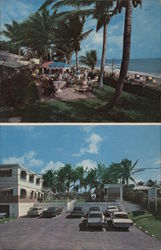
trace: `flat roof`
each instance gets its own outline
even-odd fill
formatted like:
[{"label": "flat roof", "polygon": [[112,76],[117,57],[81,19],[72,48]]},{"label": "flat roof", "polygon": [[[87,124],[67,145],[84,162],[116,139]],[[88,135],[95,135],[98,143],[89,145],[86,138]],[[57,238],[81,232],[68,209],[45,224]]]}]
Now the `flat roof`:
[{"label": "flat roof", "polygon": [[0,164],[0,169],[13,168],[15,167],[20,168],[26,171],[39,177],[40,178],[42,178],[42,176],[38,174],[36,174],[36,173],[32,171],[20,164]]}]

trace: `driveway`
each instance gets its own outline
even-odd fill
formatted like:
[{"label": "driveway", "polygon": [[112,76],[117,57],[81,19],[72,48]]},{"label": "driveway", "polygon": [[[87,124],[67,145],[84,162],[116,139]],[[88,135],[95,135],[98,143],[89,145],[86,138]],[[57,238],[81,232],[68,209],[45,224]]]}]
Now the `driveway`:
[{"label": "driveway", "polygon": [[127,250],[161,250],[161,243],[160,241],[145,234],[141,231],[135,227],[132,228],[128,231],[117,231],[111,226],[106,230],[87,230],[87,229],[82,222],[82,219],[72,219],[66,218],[68,214],[61,214],[55,218],[49,219],[41,218],[43,219],[35,218],[21,218],[9,223],[0,225],[0,250],[59,250]]}]

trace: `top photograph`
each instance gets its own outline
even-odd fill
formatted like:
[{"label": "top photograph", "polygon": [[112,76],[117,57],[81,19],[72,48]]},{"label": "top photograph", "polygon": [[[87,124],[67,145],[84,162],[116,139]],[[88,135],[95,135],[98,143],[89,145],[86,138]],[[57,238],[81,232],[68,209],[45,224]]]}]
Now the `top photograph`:
[{"label": "top photograph", "polygon": [[0,0],[0,119],[0,123],[120,123],[161,123],[161,47],[160,16],[161,4],[160,0],[39,0]]}]

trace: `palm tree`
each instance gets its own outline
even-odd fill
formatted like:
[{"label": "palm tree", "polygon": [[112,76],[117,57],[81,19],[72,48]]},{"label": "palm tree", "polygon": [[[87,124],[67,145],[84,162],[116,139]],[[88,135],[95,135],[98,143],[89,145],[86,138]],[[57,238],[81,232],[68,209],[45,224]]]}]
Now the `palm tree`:
[{"label": "palm tree", "polygon": [[132,18],[132,10],[133,6],[137,8],[138,4],[142,5],[142,0],[117,0],[117,5],[114,11],[114,15],[115,14],[119,12],[119,14],[124,6],[125,10],[124,29],[123,49],[123,52],[121,66],[119,78],[116,88],[115,92],[111,101],[108,106],[111,108],[115,106],[117,103],[121,94],[124,84],[125,79],[128,71],[128,67],[130,58],[131,36]]},{"label": "palm tree", "polygon": [[37,51],[39,57],[45,56],[48,52],[48,50],[54,39],[54,26],[56,21],[56,15],[50,15],[49,11],[45,9],[44,8],[41,12],[37,12],[31,15],[31,16],[21,23],[17,23],[14,20],[12,24],[7,24],[6,23],[5,28],[6,29],[1,32],[8,38],[9,38],[12,43],[15,43],[19,45],[19,47],[26,46],[24,47],[30,48],[34,51]]},{"label": "palm tree", "polygon": [[86,52],[85,56],[81,56],[79,60],[82,64],[89,66],[93,71],[97,62],[97,54],[96,50],[89,50],[91,51],[86,51]]},{"label": "palm tree", "polygon": [[[58,22],[55,31],[55,38],[54,43],[55,41],[56,45],[60,46],[60,44],[64,44],[64,48],[65,46],[67,50],[67,57],[70,57],[73,52],[75,52],[76,58],[76,69],[78,70],[79,63],[78,60],[78,54],[80,50],[80,43],[89,35],[92,30],[92,29],[89,30],[85,32],[83,32],[84,25],[86,20],[86,17],[84,16],[80,17],[77,13],[77,15],[68,16],[65,20],[61,21]],[[62,15],[63,17],[63,12]]]},{"label": "palm tree", "polygon": [[[110,9],[113,5],[114,0],[103,0],[99,1],[93,0],[76,0],[78,1],[72,0],[58,0],[60,1],[52,0],[46,0],[44,4],[39,8],[42,9],[51,4],[55,1],[57,3],[51,7],[54,8],[58,8],[63,6],[66,5],[79,8],[81,7],[85,7],[86,8],[80,11],[79,9],[76,13],[84,14],[88,16],[92,15],[93,18],[97,20],[96,32],[98,32],[103,26],[103,38],[102,55],[101,62],[100,77],[98,86],[101,88],[103,87],[103,83],[104,69],[106,55],[107,39],[107,28],[109,21],[110,23],[111,14]],[[91,9],[87,9],[88,5],[93,7]]]},{"label": "palm tree", "polygon": [[132,161],[127,159],[123,159],[120,164],[120,168],[121,172],[120,170],[121,173],[122,183],[127,185],[127,187],[129,183],[129,179],[135,183],[136,183],[133,177],[132,176],[135,172],[134,167],[135,169],[135,167],[138,162],[138,160],[133,164],[132,165]]}]

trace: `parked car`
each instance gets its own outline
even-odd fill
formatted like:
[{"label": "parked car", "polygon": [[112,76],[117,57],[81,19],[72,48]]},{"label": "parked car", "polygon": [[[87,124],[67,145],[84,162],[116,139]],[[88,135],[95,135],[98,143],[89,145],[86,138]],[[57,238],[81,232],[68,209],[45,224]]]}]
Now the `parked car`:
[{"label": "parked car", "polygon": [[4,219],[7,215],[7,213],[1,213],[0,211],[0,219]]},{"label": "parked car", "polygon": [[58,215],[61,214],[62,210],[61,208],[53,207],[49,207],[48,209],[43,211],[42,215],[43,217],[47,217],[50,218]]},{"label": "parked car", "polygon": [[117,212],[113,212],[111,215],[111,220],[114,227],[119,228],[123,228],[127,229],[131,226],[133,225],[133,221],[130,219],[129,218],[127,213],[126,212],[122,212],[121,211]]},{"label": "parked car", "polygon": [[119,210],[119,208],[115,205],[109,205],[107,208],[107,212],[111,212],[109,213],[114,212],[118,212]]},{"label": "parked car", "polygon": [[34,216],[32,217],[36,216],[40,216],[42,214],[43,210],[43,208],[35,207],[31,207],[28,212],[27,212],[29,216]]},{"label": "parked car", "polygon": [[98,207],[90,207],[89,212],[94,211],[100,211],[100,208]]},{"label": "parked car", "polygon": [[87,224],[88,227],[100,227],[102,228],[105,224],[105,218],[102,212],[97,210],[98,211],[91,210],[93,211],[89,211],[88,213]]},{"label": "parked car", "polygon": [[120,211],[119,210],[119,208],[117,206],[113,205],[109,205],[107,208],[107,209],[104,213],[104,215],[107,221],[110,221],[111,219],[111,215],[110,217],[111,213]]},{"label": "parked car", "polygon": [[72,217],[83,217],[84,215],[84,213],[81,207],[74,207],[73,210],[70,215]]}]

